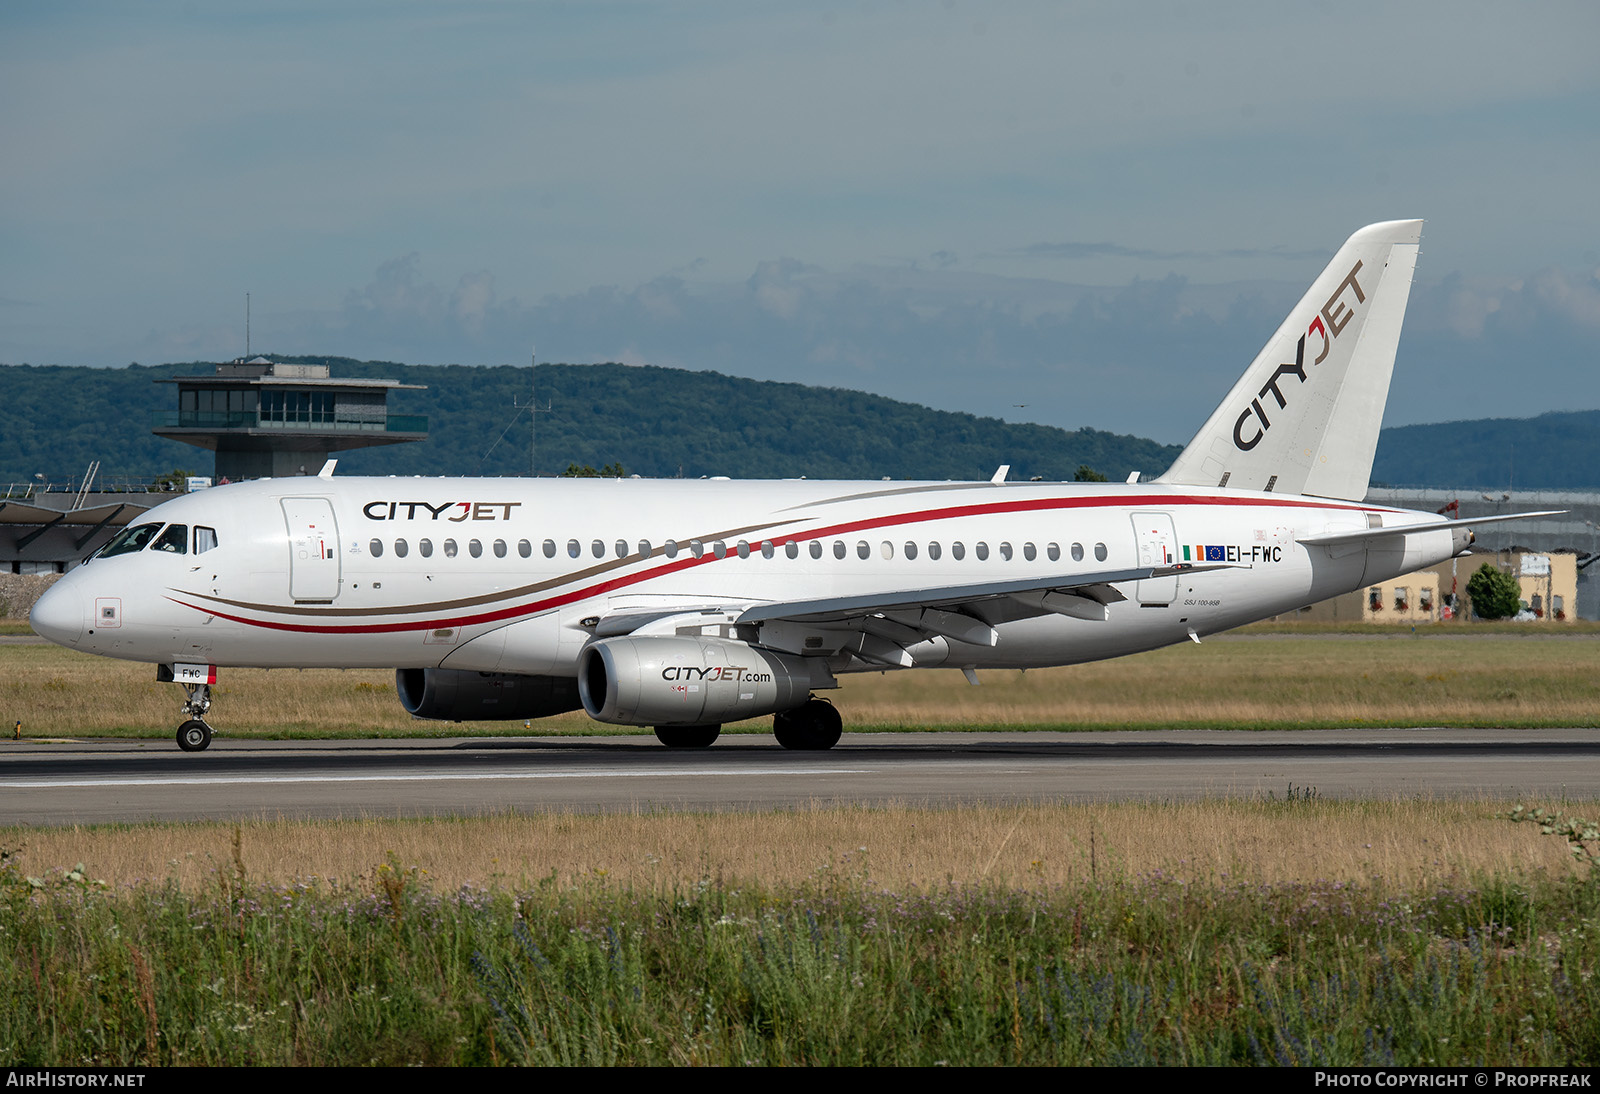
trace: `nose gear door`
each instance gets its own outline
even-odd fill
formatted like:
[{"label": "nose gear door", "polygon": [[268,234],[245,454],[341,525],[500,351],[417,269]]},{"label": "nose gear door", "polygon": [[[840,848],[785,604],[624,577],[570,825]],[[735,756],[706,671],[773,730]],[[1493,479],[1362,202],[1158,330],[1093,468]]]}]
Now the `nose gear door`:
[{"label": "nose gear door", "polygon": [[281,502],[288,532],[290,596],[297,602],[330,602],[338,596],[340,583],[339,539],[332,503],[326,498],[284,498]]}]

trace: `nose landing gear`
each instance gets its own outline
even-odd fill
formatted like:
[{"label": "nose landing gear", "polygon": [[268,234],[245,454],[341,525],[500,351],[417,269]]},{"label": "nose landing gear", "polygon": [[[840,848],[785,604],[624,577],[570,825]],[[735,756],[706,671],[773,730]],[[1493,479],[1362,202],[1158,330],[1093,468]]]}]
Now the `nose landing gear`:
[{"label": "nose landing gear", "polygon": [[181,708],[182,712],[189,716],[180,726],[177,732],[177,743],[181,750],[191,752],[204,750],[209,746],[213,733],[212,729],[203,719],[211,704],[210,687],[209,683],[191,683],[183,682],[187,697]]},{"label": "nose landing gear", "polygon": [[212,737],[211,727],[201,719],[190,719],[181,724],[177,732],[177,743],[181,750],[188,751],[201,751],[208,747]]},{"label": "nose landing gear", "polygon": [[211,704],[211,685],[216,682],[216,667],[211,665],[183,664],[158,664],[157,669],[157,682],[178,682],[185,690],[186,698],[180,709],[185,718],[176,735],[177,745],[185,752],[201,751],[209,747],[213,734],[212,729],[203,719]]}]

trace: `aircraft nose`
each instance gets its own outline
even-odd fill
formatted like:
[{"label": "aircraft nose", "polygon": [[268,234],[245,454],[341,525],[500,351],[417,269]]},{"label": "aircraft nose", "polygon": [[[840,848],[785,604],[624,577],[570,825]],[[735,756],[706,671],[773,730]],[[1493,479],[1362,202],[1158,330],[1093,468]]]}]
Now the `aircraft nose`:
[{"label": "aircraft nose", "polygon": [[30,625],[36,633],[58,644],[74,647],[81,638],[84,627],[83,597],[75,582],[63,578],[44,593],[35,604],[30,614]]}]

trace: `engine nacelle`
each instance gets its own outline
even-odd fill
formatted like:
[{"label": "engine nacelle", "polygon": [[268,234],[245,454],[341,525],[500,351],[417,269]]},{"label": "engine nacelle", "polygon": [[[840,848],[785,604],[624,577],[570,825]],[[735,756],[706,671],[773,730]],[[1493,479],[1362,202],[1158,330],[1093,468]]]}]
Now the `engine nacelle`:
[{"label": "engine nacelle", "polygon": [[408,713],[421,718],[452,721],[529,719],[545,717],[578,709],[581,705],[576,680],[569,677],[540,676],[429,668],[396,670],[396,685],[401,704]]},{"label": "engine nacelle", "polygon": [[587,646],[580,656],[578,686],[585,710],[593,719],[618,724],[645,726],[710,725],[770,714],[804,704],[813,688],[837,686],[821,659],[800,657],[759,649],[732,639],[683,636],[646,636],[605,639]]}]

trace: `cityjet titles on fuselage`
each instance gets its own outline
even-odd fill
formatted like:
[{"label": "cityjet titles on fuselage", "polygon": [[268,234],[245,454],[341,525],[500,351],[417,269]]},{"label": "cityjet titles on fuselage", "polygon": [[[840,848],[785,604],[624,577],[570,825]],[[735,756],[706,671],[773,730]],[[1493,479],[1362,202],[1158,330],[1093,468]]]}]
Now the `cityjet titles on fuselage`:
[{"label": "cityjet titles on fuselage", "polygon": [[[367,502],[361,510],[368,519],[377,521],[408,520],[446,520],[451,522],[509,520],[513,509],[521,506],[521,502],[483,502],[449,501],[437,504],[424,501],[380,501]],[[460,510],[452,515],[443,515],[453,510]]]}]

